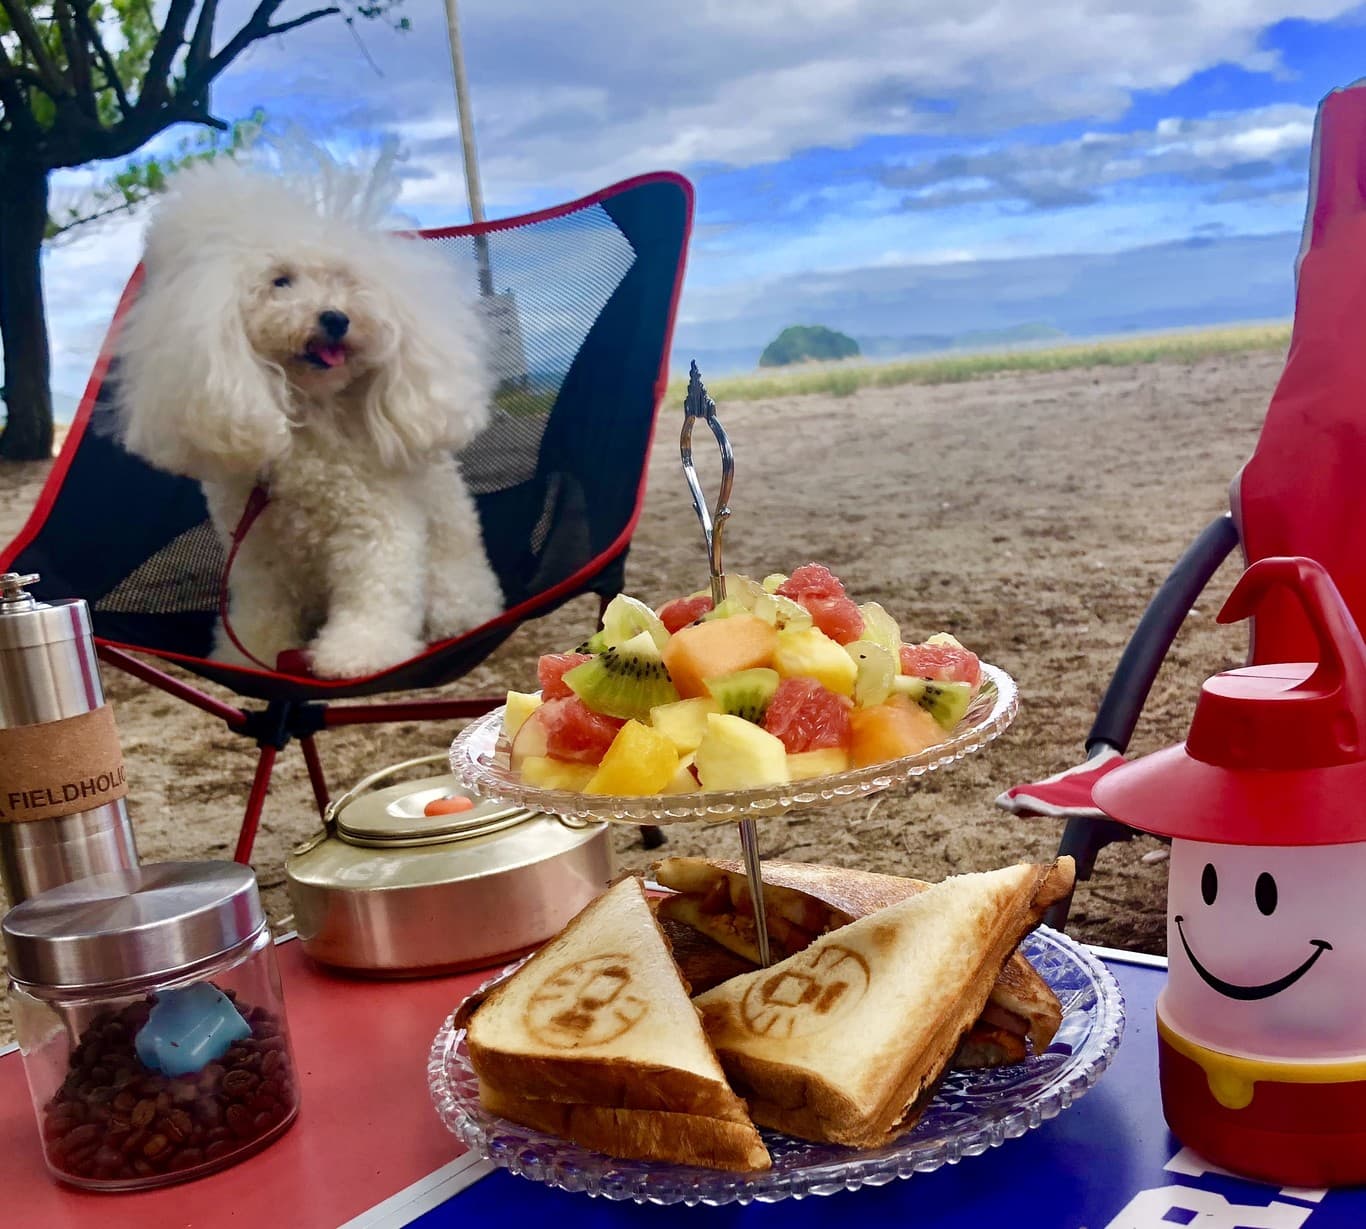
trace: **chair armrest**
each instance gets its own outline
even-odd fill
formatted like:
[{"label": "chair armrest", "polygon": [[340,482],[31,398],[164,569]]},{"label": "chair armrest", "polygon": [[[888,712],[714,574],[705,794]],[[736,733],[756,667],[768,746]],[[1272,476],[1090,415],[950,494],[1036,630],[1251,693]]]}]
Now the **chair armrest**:
[{"label": "chair armrest", "polygon": [[1099,707],[1085,746],[1089,756],[1103,744],[1125,751],[1157,673],[1185,617],[1204,587],[1240,540],[1233,518],[1226,514],[1211,522],[1182,556],[1150,602],[1125,649]]}]

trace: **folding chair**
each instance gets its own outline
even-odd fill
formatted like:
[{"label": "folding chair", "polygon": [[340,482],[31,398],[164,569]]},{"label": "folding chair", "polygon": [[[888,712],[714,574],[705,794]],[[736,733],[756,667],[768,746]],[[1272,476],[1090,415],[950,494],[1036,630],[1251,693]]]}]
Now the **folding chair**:
[{"label": "folding chair", "polygon": [[[487,551],[509,605],[499,618],[379,674],[357,680],[320,680],[300,671],[241,668],[208,659],[225,583],[225,557],[197,482],[162,473],[122,449],[112,428],[110,343],[140,279],[135,271],[120,304],[69,435],[28,524],[0,557],[0,569],[41,574],[37,594],[88,600],[101,659],[221,719],[260,748],[234,858],[248,862],[276,757],[292,738],[299,741],[320,812],[329,797],[313,736],[339,725],[475,717],[497,706],[499,697],[340,705],[337,700],[443,685],[471,670],[524,622],[590,591],[604,603],[623,588],[626,553],[642,507],[655,415],[667,381],[670,342],[692,220],[692,186],[679,175],[657,172],[623,182],[568,204],[509,220],[418,232],[414,239],[456,248],[489,322],[497,389],[491,426],[461,455],[462,470],[478,506]],[[143,659],[144,655],[169,661],[265,706],[248,709],[225,703]]]},{"label": "folding chair", "polygon": [[[1366,629],[1366,430],[1366,346],[1360,336],[1366,316],[1366,80],[1332,93],[1321,103],[1316,121],[1304,235],[1297,264],[1296,305],[1290,350],[1253,455],[1231,485],[1230,513],[1216,519],[1198,536],[1150,602],[1120,660],[1086,740],[1086,762],[1045,781],[1013,787],[996,801],[1016,814],[1053,816],[1067,820],[1058,853],[1076,857],[1078,878],[1090,878],[1099,851],[1108,843],[1130,839],[1133,830],[1106,817],[1092,802],[1093,784],[1120,764],[1156,674],[1191,606],[1235,546],[1241,545],[1246,564],[1270,556],[1308,556],[1326,567],[1359,625]],[[1317,659],[1317,642],[1293,597],[1277,592],[1259,610],[1252,628],[1249,664]],[[1056,905],[1046,920],[1062,928],[1071,900]]]}]

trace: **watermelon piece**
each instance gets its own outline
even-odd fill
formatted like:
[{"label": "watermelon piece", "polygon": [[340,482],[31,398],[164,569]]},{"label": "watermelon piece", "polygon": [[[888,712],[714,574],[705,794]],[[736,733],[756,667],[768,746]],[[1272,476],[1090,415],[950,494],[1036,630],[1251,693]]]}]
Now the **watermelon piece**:
[{"label": "watermelon piece", "polygon": [[903,675],[948,682],[966,682],[975,692],[980,685],[981,679],[980,660],[976,654],[958,644],[903,644],[900,648],[901,671]]},{"label": "watermelon piece", "polygon": [[778,594],[800,601],[805,597],[822,598],[845,598],[844,584],[824,565],[812,563],[797,568],[776,590]]},{"label": "watermelon piece", "polygon": [[704,596],[676,598],[668,602],[656,612],[667,631],[672,634],[691,623],[713,609],[713,602],[710,596]]},{"label": "watermelon piece", "polygon": [[593,712],[577,697],[572,695],[543,703],[534,715],[544,730],[546,747],[545,754],[555,759],[574,762],[599,763],[625,721]]},{"label": "watermelon piece", "polygon": [[815,627],[840,644],[849,644],[861,638],[865,629],[865,621],[857,604],[847,597],[804,595],[796,600],[810,613]]},{"label": "watermelon piece", "polygon": [[765,712],[763,726],[766,731],[780,739],[790,755],[823,748],[836,747],[847,749],[851,746],[850,702],[810,678],[788,678],[781,681]]},{"label": "watermelon piece", "polygon": [[592,654],[573,652],[569,653],[547,654],[541,656],[538,662],[537,671],[540,684],[542,701],[567,697],[573,694],[569,686],[563,682],[563,675],[569,670],[592,659]]}]

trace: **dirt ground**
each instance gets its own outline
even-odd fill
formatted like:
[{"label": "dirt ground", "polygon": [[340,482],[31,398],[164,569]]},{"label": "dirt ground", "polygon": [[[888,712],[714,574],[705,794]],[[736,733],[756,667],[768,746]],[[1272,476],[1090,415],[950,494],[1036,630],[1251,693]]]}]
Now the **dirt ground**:
[{"label": "dirt ground", "polygon": [[[816,559],[834,568],[857,600],[878,600],[899,619],[907,639],[947,629],[1019,681],[1023,704],[1013,728],[985,751],[905,789],[824,811],[760,821],[763,854],[934,878],[1053,853],[1061,825],[1013,818],[992,805],[998,791],[1075,763],[1101,691],[1147,599],[1195,534],[1226,506],[1227,482],[1250,453],[1282,360],[1275,354],[1255,353],[1180,363],[1007,375],[956,385],[867,389],[845,398],[804,397],[720,406],[738,461],[726,555],[728,568],[760,575]],[[216,720],[108,669],[105,680],[121,731],[140,853],[144,860],[231,856],[255,751]],[[653,604],[704,585],[707,565],[677,455],[678,406],[662,410],[647,500],[628,565],[628,590]],[[1105,850],[1092,880],[1078,887],[1070,929],[1085,941],[1162,952],[1166,864],[1142,857],[1161,845],[1146,838]],[[1214,617],[1237,572],[1230,563],[1192,613],[1155,686],[1133,748],[1144,752],[1183,738],[1200,680],[1242,658],[1242,631],[1216,626]],[[289,850],[319,826],[302,761],[293,747],[281,757],[254,855],[271,919],[289,924],[282,865]],[[534,687],[536,655],[576,644],[594,624],[595,600],[583,598],[520,632],[448,694],[481,694]],[[339,790],[382,765],[447,748],[455,727],[414,725],[329,732],[320,739],[329,781]],[[0,542],[16,533],[37,497],[47,465],[0,467]],[[686,825],[669,829],[671,851],[738,857],[735,828]],[[622,827],[615,836],[621,866],[644,867],[655,855],[642,849],[636,828]],[[8,1037],[8,1018],[0,1011],[0,1038]]]}]

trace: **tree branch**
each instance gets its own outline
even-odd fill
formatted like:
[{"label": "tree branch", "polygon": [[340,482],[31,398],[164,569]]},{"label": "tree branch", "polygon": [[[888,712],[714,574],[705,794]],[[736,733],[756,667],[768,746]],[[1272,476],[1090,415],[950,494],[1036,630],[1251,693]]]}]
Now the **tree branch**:
[{"label": "tree branch", "polygon": [[185,31],[196,0],[171,0],[165,20],[150,57],[135,110],[142,113],[157,110],[170,99],[170,70],[175,56],[184,42]]},{"label": "tree branch", "polygon": [[82,33],[78,34],[68,0],[54,0],[52,9],[66,56],[76,106],[87,118],[98,122],[98,105],[94,86],[90,50]]},{"label": "tree branch", "polygon": [[[20,130],[26,138],[32,139],[39,131],[24,94],[18,86],[27,80],[42,89],[37,77],[24,67],[13,65],[2,43],[0,43],[0,100],[4,105],[4,112],[11,125],[11,131]],[[0,128],[0,136],[5,135]]]},{"label": "tree branch", "polygon": [[211,53],[213,26],[216,18],[217,0],[205,0],[195,27],[186,61],[186,70],[187,76],[201,67],[208,60]]},{"label": "tree branch", "polygon": [[266,28],[265,35],[278,35],[321,18],[339,13],[341,9],[335,5],[327,8],[312,11],[297,18],[277,25],[271,25]]},{"label": "tree branch", "polygon": [[41,37],[29,14],[27,4],[20,0],[0,0],[0,9],[3,9],[21,43],[32,57],[43,88],[55,101],[69,92],[68,84],[47,53]]},{"label": "tree branch", "polygon": [[90,0],[72,0],[73,10],[85,36],[94,50],[102,68],[108,85],[114,92],[122,114],[126,116],[131,109],[123,84],[112,58],[99,35],[97,27],[90,17],[89,10]]}]

